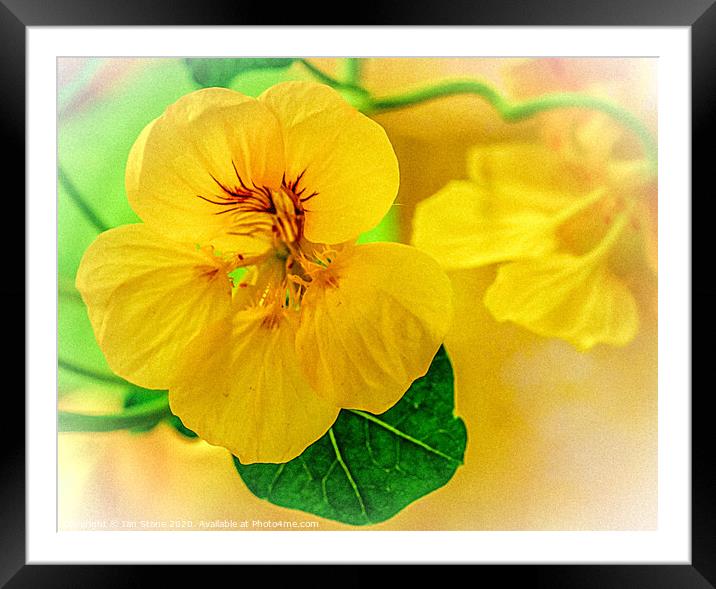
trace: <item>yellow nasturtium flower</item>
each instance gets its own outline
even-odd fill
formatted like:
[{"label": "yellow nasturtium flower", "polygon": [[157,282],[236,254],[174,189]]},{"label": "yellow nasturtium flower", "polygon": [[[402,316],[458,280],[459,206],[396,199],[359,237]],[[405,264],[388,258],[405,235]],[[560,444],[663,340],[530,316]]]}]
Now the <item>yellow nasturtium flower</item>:
[{"label": "yellow nasturtium flower", "polygon": [[208,443],[226,447],[244,463],[288,461],[327,432],[342,407],[381,413],[397,402],[415,379],[425,374],[448,328],[452,312],[450,282],[433,259],[410,246],[394,243],[354,244],[358,235],[376,225],[389,209],[398,191],[398,162],[383,128],[348,105],[336,91],[320,84],[295,82],[276,85],[255,99],[227,89],[209,88],[184,96],[144,129],[129,154],[125,180],[129,201],[144,223],[115,228],[100,235],[85,253],[76,278],[99,344],[113,371],[145,388],[168,389],[171,410]]},{"label": "yellow nasturtium flower", "polygon": [[656,176],[644,158],[618,159],[613,155],[622,133],[617,126],[598,114],[560,138],[552,135],[550,141],[495,144],[473,148],[468,159],[468,180],[454,180],[417,206],[414,219],[412,243],[435,257],[448,270],[498,264],[496,278],[485,293],[484,303],[498,321],[512,321],[542,336],[562,338],[583,351],[599,343],[623,345],[635,338],[639,323],[638,307],[633,291],[643,287],[643,277],[655,279],[657,270],[656,241]]}]

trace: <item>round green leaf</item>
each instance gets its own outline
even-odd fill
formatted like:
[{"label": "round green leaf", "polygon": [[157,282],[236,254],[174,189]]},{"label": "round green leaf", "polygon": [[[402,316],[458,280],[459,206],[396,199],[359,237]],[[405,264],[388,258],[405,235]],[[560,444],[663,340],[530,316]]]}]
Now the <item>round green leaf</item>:
[{"label": "round green leaf", "polygon": [[454,415],[453,371],[445,350],[441,348],[435,357],[427,374],[415,382],[398,403],[379,417],[361,411],[343,410],[329,432],[309,447],[298,457],[284,464],[260,464],[243,465],[234,456],[234,464],[249,489],[257,496],[279,506],[295,509],[352,525],[367,525],[385,521],[419,498],[445,485],[462,463],[467,439],[464,422]]}]

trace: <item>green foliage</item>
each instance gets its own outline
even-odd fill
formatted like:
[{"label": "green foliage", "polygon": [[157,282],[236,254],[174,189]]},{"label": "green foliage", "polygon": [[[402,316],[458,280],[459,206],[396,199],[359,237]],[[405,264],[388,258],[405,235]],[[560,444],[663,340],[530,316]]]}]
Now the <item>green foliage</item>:
[{"label": "green foliage", "polygon": [[[58,272],[59,290],[58,313],[58,354],[60,358],[90,369],[111,374],[94,336],[84,304],[74,286],[76,271],[83,253],[98,234],[98,230],[69,192],[73,189],[94,212],[104,225],[111,227],[140,221],[129,206],[124,188],[124,170],[129,150],[143,128],[181,96],[195,89],[181,60],[153,60],[129,73],[106,91],[74,110],[60,112],[58,124],[58,159],[67,182],[58,182]],[[59,376],[60,391],[67,391],[77,387],[93,384],[91,379],[61,369]]]},{"label": "green foliage", "polygon": [[[167,395],[166,391],[149,390],[134,385],[130,385],[130,391],[125,398],[123,407],[127,408],[155,401],[161,399],[166,399]],[[175,415],[171,415],[166,421],[180,433],[186,437],[192,439],[197,438],[197,434],[184,426],[180,419]],[[145,426],[138,426],[129,430],[135,433],[142,433],[150,431],[162,420],[158,419],[155,423]]]},{"label": "green foliage", "polygon": [[344,409],[329,432],[293,460],[284,464],[260,464],[242,465],[234,456],[234,462],[240,476],[255,495],[277,505],[312,513],[322,517],[354,525],[374,524],[388,519],[419,498],[445,485],[462,463],[467,439],[464,422],[453,415],[453,371],[445,351],[441,347],[426,375],[416,381],[396,405],[380,416]]},{"label": "green foliage", "polygon": [[202,87],[230,87],[235,78],[240,74],[254,70],[269,69],[281,69],[286,68],[294,62],[296,58],[186,58],[185,62],[191,73],[193,80]]},{"label": "green foliage", "polygon": [[400,241],[400,230],[399,232],[400,221],[398,208],[394,206],[388,212],[378,225],[361,235],[356,241],[357,244],[363,244],[375,242],[396,242]]}]

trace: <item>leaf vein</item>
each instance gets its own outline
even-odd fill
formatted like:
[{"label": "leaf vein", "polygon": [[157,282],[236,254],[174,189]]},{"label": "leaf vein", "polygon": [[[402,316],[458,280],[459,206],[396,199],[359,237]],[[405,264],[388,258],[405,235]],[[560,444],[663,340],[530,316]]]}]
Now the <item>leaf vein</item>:
[{"label": "leaf vein", "polygon": [[326,474],[322,477],[321,482],[322,493],[324,502],[330,507],[332,507],[327,492],[326,487],[326,483],[328,478],[332,472],[334,468],[338,463],[335,459],[331,464],[326,472]]},{"label": "leaf vein", "polygon": [[282,463],[277,470],[267,490],[266,499],[269,501],[274,487],[276,483],[280,477],[287,463]]},{"label": "leaf vein", "polygon": [[357,410],[349,409],[349,411],[355,414],[373,422],[383,427],[394,434],[419,446],[424,449],[441,457],[447,460],[453,461],[462,464],[462,460],[458,459],[430,446],[426,443],[403,432],[397,429],[393,426],[379,419],[371,414]]},{"label": "leaf vein", "polygon": [[335,436],[332,427],[328,431],[333,448],[338,462],[341,466],[348,481],[352,488],[360,506],[361,513],[367,521],[370,521],[367,514],[363,500],[356,483],[347,465],[342,456],[337,444]]}]

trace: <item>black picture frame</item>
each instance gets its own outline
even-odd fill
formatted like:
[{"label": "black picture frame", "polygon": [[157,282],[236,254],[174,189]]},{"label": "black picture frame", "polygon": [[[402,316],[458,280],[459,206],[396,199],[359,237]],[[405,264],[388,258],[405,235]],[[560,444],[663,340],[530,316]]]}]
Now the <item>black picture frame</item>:
[{"label": "black picture frame", "polygon": [[[707,191],[708,171],[712,166],[708,140],[713,137],[713,106],[716,102],[716,11],[713,0],[561,0],[557,1],[483,0],[479,3],[462,0],[451,3],[387,0],[383,2],[365,2],[348,11],[359,25],[594,26],[680,26],[692,29],[692,193],[702,193],[692,219],[705,223],[710,218],[705,204],[714,200]],[[3,90],[0,117],[6,150],[2,160],[3,178],[13,182],[6,195],[7,216],[21,232],[25,226],[17,220],[25,217],[24,199],[8,196],[24,194],[25,138],[25,33],[29,26],[174,25],[253,25],[338,24],[348,5],[339,3],[316,10],[300,4],[278,10],[269,3],[152,1],[94,2],[87,0],[0,0],[0,53]],[[692,386],[692,555],[690,564],[622,565],[480,565],[472,579],[488,586],[498,579],[501,586],[518,585],[558,588],[562,587],[697,588],[716,587],[716,484],[711,447],[712,417],[708,407],[711,390]],[[188,567],[137,565],[27,565],[25,558],[25,463],[24,402],[18,391],[7,389],[3,405],[3,439],[0,450],[0,585],[8,587],[148,587],[159,574],[163,584],[207,584],[209,577],[226,571],[224,566]],[[0,283],[0,297],[9,323],[25,315],[25,269],[15,244],[5,266],[7,278]],[[716,294],[705,278],[691,291],[701,333],[713,332],[716,322],[706,303]],[[25,336],[19,325],[2,356],[6,375],[17,374],[25,358]],[[328,581],[356,585],[374,581],[377,573],[372,566],[363,566],[348,574],[328,570],[319,574]],[[701,267],[713,249],[704,237],[694,241],[692,220],[692,269]],[[692,333],[692,361],[709,353],[710,348],[695,346]],[[296,573],[283,566],[271,579],[290,580]],[[14,244],[24,243],[24,236],[12,240]]]}]

